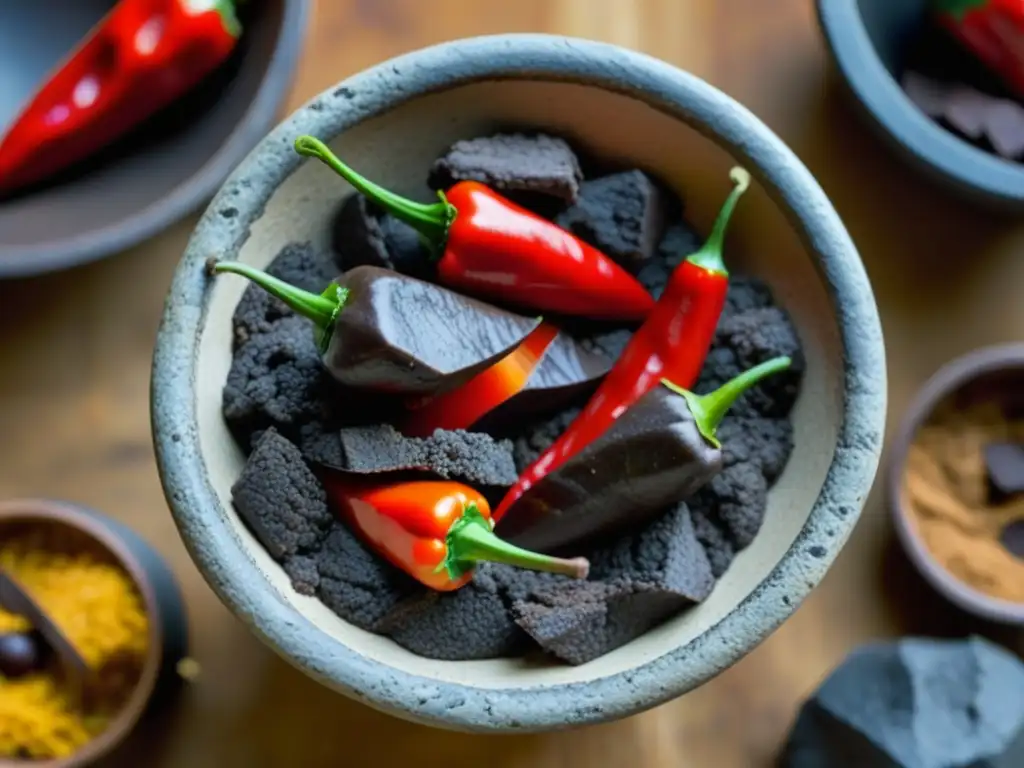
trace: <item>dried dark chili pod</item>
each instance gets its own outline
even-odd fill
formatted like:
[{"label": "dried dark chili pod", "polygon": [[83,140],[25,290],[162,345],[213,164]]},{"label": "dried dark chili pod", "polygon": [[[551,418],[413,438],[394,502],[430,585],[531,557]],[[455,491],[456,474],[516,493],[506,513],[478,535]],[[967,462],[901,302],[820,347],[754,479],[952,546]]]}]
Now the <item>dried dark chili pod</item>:
[{"label": "dried dark chili pod", "polygon": [[740,395],[767,376],[789,368],[790,357],[778,357],[750,369],[709,394],[697,395],[664,381],[641,398],[615,421],[609,430],[526,491],[497,527],[503,537],[517,545],[540,551],[548,551],[642,525],[670,505],[686,499],[715,477],[722,469],[722,449],[714,433],[725,414]]},{"label": "dried dark chili pod", "polygon": [[430,283],[376,267],[360,266],[346,272],[320,294],[304,291],[250,266],[235,262],[212,262],[209,269],[214,273],[227,272],[243,275],[314,323],[324,365],[335,379],[348,386],[396,394],[433,395],[456,388],[516,349],[542,321],[538,318],[523,317]]}]

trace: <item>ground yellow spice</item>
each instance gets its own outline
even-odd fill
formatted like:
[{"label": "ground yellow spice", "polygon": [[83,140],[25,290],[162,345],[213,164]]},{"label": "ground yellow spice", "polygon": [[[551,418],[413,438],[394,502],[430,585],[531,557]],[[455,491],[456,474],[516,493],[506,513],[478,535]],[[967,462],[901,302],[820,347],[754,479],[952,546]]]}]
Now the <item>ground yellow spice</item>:
[{"label": "ground yellow spice", "polygon": [[[103,731],[127,700],[138,681],[147,649],[148,623],[142,601],[133,582],[113,558],[92,539],[64,526],[50,525],[18,530],[17,536],[5,533],[0,549],[0,567],[12,573],[62,630],[94,671],[80,698],[75,696],[57,667],[16,680],[0,679],[0,757],[51,758],[70,755]],[[0,627],[9,626],[17,632],[25,629],[23,619],[0,612]]]},{"label": "ground yellow spice", "polygon": [[1001,533],[1008,524],[1024,518],[1024,498],[996,505],[988,503],[988,484],[984,456],[984,446],[990,442],[1024,441],[1024,421],[1007,420],[998,405],[985,403],[961,408],[945,402],[917,432],[910,447],[902,488],[911,523],[932,555],[947,571],[966,584],[993,597],[1024,603],[1024,561],[1013,555],[1000,542]]}]

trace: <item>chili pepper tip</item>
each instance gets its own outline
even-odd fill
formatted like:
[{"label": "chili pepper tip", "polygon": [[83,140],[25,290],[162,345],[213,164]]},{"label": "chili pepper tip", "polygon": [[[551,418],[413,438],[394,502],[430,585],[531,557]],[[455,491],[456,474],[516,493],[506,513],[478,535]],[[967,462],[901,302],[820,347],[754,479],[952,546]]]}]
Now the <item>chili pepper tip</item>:
[{"label": "chili pepper tip", "polygon": [[751,181],[751,175],[747,170],[739,166],[736,166],[731,169],[729,174],[730,178],[735,184],[737,189],[741,192],[743,192],[747,190]]}]

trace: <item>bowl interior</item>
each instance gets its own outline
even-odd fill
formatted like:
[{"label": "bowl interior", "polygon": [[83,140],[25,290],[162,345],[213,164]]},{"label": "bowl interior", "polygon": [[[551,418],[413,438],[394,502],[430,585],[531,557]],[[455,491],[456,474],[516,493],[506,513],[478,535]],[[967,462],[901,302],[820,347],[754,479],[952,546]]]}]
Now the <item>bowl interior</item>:
[{"label": "bowl interior", "polygon": [[[50,526],[71,531],[89,545],[95,546],[128,574],[138,590],[149,622],[148,649],[139,678],[131,694],[104,730],[71,757],[52,760],[36,761],[31,764],[37,768],[63,768],[89,765],[116,747],[129,733],[141,717],[154,691],[163,655],[163,627],[156,594],[142,565],[128,548],[100,519],[64,503],[30,500],[0,501],[0,540],[38,526]],[[11,768],[26,765],[25,761],[6,761],[0,757],[0,768]]]},{"label": "bowl interior", "polygon": [[[273,61],[284,17],[284,0],[248,4],[242,15],[245,33],[228,61],[187,95],[111,146],[49,181],[0,200],[0,275],[32,273],[74,262],[82,254],[125,246],[160,226],[155,221],[158,211],[176,209],[179,216],[200,200],[181,201],[199,176],[228,149],[234,133],[247,120]],[[29,0],[6,0],[0,4],[0,136],[43,81],[112,5],[113,0],[53,0],[44,4]],[[202,194],[211,194],[220,178],[212,180]]]},{"label": "bowl interior", "polygon": [[[740,207],[729,237],[727,258],[736,270],[766,278],[794,319],[806,351],[808,370],[795,413],[795,451],[784,475],[772,493],[765,525],[753,545],[739,556],[707,601],[628,645],[582,667],[531,664],[513,659],[467,662],[437,662],[417,657],[388,640],[349,626],[316,600],[295,594],[283,572],[244,527],[230,504],[230,487],[241,471],[244,457],[227,431],[220,412],[221,394],[230,366],[231,315],[244,287],[242,280],[214,280],[199,346],[197,390],[200,443],[209,478],[222,504],[214,513],[226,515],[242,545],[264,576],[264,582],[246,584],[244,590],[273,590],[329,637],[376,661],[422,677],[483,687],[510,688],[585,680],[612,674],[659,656],[697,636],[733,610],[764,579],[794,541],[818,495],[833,456],[841,407],[841,361],[835,312],[799,238],[772,201],[755,185]],[[453,141],[516,126],[547,129],[565,136],[589,153],[620,164],[643,167],[670,183],[683,197],[689,216],[706,232],[729,188],[728,171],[733,162],[727,154],[683,123],[635,99],[587,85],[505,80],[461,86],[419,97],[343,133],[332,142],[333,148],[369,177],[404,194],[429,200],[425,179],[429,164]],[[329,220],[339,200],[352,190],[316,161],[305,163],[276,190],[237,257],[262,268],[289,242],[309,240],[328,248]]]},{"label": "bowl interior", "polygon": [[891,75],[898,77],[902,68],[904,53],[921,26],[923,17],[926,11],[926,0],[856,0],[867,36],[880,59]]}]

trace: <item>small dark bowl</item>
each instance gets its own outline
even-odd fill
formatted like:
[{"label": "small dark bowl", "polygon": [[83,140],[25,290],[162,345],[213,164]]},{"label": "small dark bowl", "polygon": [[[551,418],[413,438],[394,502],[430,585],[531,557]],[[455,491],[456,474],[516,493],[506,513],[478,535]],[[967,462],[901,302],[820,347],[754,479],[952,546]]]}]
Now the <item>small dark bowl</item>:
[{"label": "small dark bowl", "polygon": [[886,494],[898,537],[910,560],[930,585],[953,604],[967,612],[990,621],[1013,625],[1024,625],[1024,604],[994,598],[974,589],[951,574],[936,561],[915,531],[904,503],[901,486],[909,449],[917,431],[944,400],[957,393],[974,396],[981,395],[1005,401],[1010,391],[1015,392],[1013,405],[1015,409],[1024,402],[1017,402],[1019,396],[1024,399],[1024,344],[1010,344],[983,348],[949,362],[929,379],[907,409],[887,459]]},{"label": "small dark bowl", "polygon": [[[91,261],[137,244],[196,209],[215,192],[227,175],[272,127],[290,87],[307,24],[308,0],[262,0],[248,3],[239,11],[246,32],[230,59],[189,94],[93,158],[46,183],[0,201],[0,278],[44,273]],[[0,135],[5,131],[34,90],[116,2],[112,0],[4,0],[0,5]]]},{"label": "small dark bowl", "polygon": [[1005,210],[1017,212],[1024,210],[1024,166],[998,157],[965,141],[936,123],[906,96],[897,79],[903,54],[924,19],[926,0],[816,0],[818,19],[828,48],[840,75],[849,87],[873,127],[914,167],[939,184],[969,199]]},{"label": "small dark bowl", "polygon": [[187,655],[188,637],[187,615],[181,592],[169,567],[153,548],[126,526],[85,507],[60,501],[33,499],[0,501],[0,532],[7,526],[22,523],[46,523],[73,528],[90,537],[116,558],[135,583],[141,595],[149,623],[148,649],[141,676],[130,698],[105,730],[76,753],[66,758],[40,761],[6,760],[0,757],[0,768],[78,768],[90,765],[122,744],[140,720],[173,692],[179,679],[176,669],[179,661]]}]

